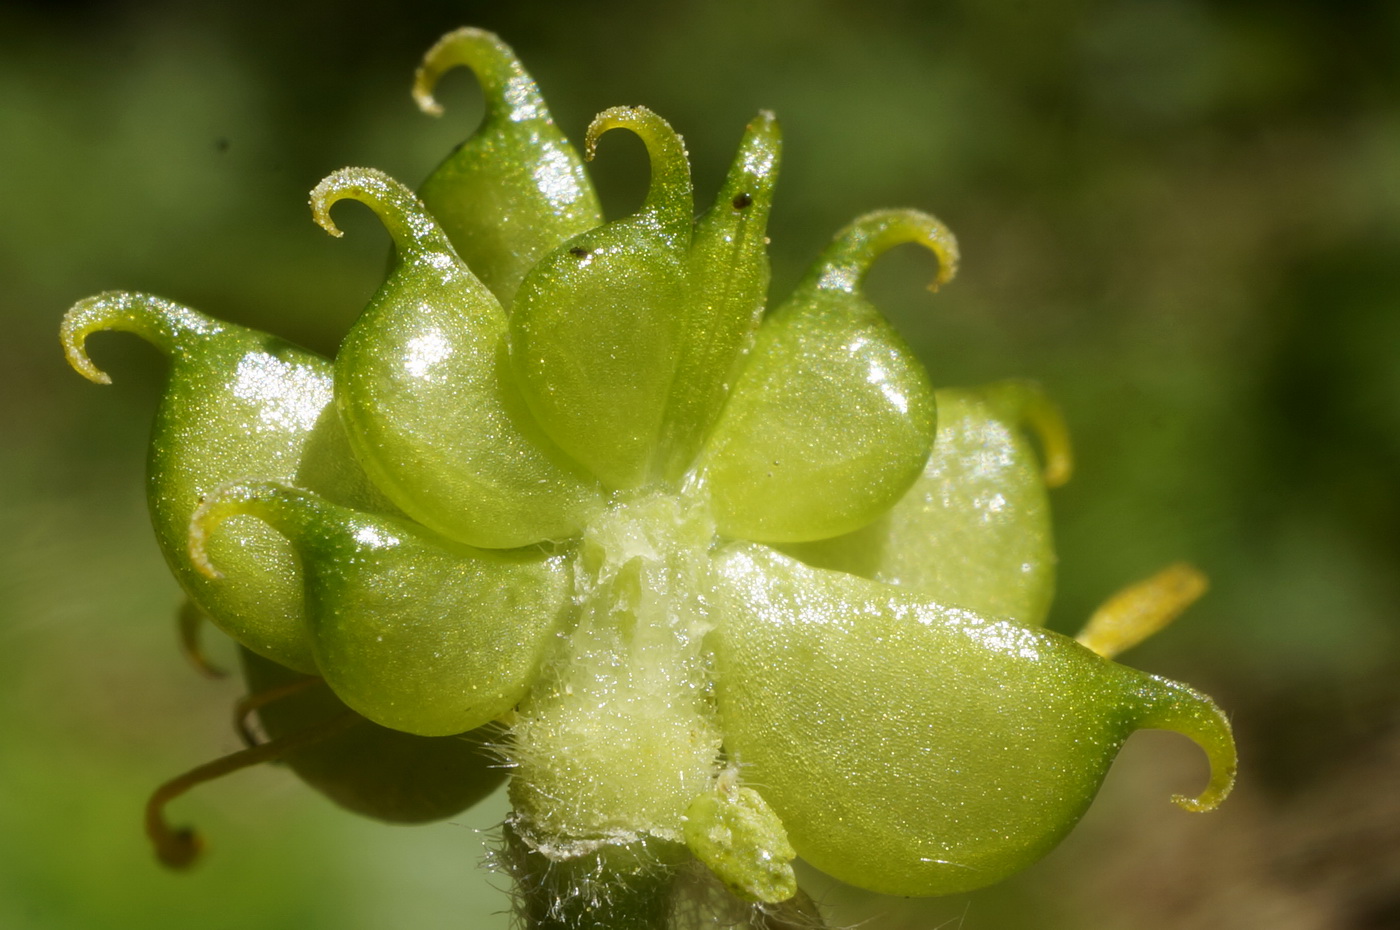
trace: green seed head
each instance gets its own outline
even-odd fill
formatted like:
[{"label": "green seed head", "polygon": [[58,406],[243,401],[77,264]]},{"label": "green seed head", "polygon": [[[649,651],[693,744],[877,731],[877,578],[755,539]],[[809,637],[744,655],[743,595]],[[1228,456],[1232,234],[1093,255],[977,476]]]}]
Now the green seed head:
[{"label": "green seed head", "polygon": [[[650,158],[650,188],[636,213],[604,223],[586,171],[515,56],[495,35],[467,28],[446,36],[426,57],[413,93],[430,113],[438,77],[460,64],[475,72],[487,103],[483,124],[414,192],[375,169],[342,168],[311,192],[313,219],[334,236],[333,205],[355,199],[378,215],[394,244],[389,272],[331,360],[151,296],[112,292],[79,302],[63,321],[62,342],[72,367],[99,384],[108,380],[86,354],[87,337],[103,329],[136,333],[172,360],[150,447],[150,503],[158,540],[193,604],[243,647],[249,700],[269,740],[160,789],[147,819],[166,859],[187,863],[195,841],[164,826],[160,806],[208,774],[275,757],[346,807],[387,820],[422,821],[458,812],[496,784],[480,753],[486,740],[513,773],[511,842],[521,862],[549,861],[574,883],[559,900],[590,902],[664,893],[676,862],[693,855],[739,900],[774,905],[795,895],[794,855],[853,885],[906,896],[961,892],[996,881],[1044,855],[1082,815],[1123,741],[1139,727],[1175,729],[1203,746],[1213,769],[1208,788],[1182,806],[1207,811],[1228,794],[1236,762],[1228,722],[1210,700],[1183,685],[1135,671],[1042,626],[1054,585],[1048,492],[1070,473],[1069,441],[1057,407],[1027,381],[941,390],[861,287],[866,271],[888,248],[914,242],[937,258],[936,288],[955,274],[958,246],[940,221],[915,209],[872,212],[839,231],[792,294],[768,307],[767,229],[782,148],[777,119],[763,111],[747,125],[722,186],[697,220],[686,146],[665,119],[641,106],[603,111],[584,135],[588,159],[615,128],[640,136]],[[1204,589],[1161,580],[1140,584],[1107,604],[1082,641],[1108,654],[1142,639]]]}]

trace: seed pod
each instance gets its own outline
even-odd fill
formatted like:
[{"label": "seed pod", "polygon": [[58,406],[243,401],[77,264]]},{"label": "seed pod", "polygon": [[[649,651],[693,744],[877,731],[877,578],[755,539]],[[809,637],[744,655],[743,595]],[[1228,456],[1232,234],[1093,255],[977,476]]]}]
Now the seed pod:
[{"label": "seed pod", "polygon": [[204,501],[190,523],[190,557],[207,574],[218,575],[203,546],[207,533],[225,519],[238,513],[256,516],[290,539],[305,565],[308,633],[317,668],[340,700],[358,713],[383,726],[423,736],[445,736],[473,730],[508,712],[525,694],[569,605],[570,581],[565,558],[527,550],[508,552],[475,549],[436,538],[406,521],[371,516],[334,505],[307,492],[272,483],[229,486]]},{"label": "seed pod", "polygon": [[689,467],[714,422],[752,344],[763,313],[770,274],[765,231],[776,184],[782,137],[774,114],[765,111],[750,122],[715,203],[696,223],[689,259],[689,280],[685,330],[667,412],[662,443],[666,461],[662,469],[669,480],[677,480]]},{"label": "seed pod", "polygon": [[653,170],[649,191],[639,212],[577,236],[541,260],[522,281],[510,322],[511,361],[529,407],[551,438],[612,489],[633,488],[652,478],[663,419],[684,336],[687,266],[693,219],[693,200],[688,161],[682,140],[666,122],[646,108],[617,107],[599,114],[587,132],[586,149],[591,159],[598,137],[615,128],[631,129],[645,142]]},{"label": "seed pod", "polygon": [[506,317],[495,297],[467,270],[422,204],[403,185],[373,169],[347,168],[330,175],[311,194],[314,218],[332,234],[340,234],[328,215],[331,206],[345,197],[361,201],[374,210],[394,238],[396,253],[389,275],[345,339],[336,358],[336,398],[357,456],[384,491],[409,515],[451,539],[480,547],[509,548],[572,535],[598,503],[597,485],[543,435],[518,397],[505,355]]},{"label": "seed pod", "polygon": [[728,751],[782,819],[797,855],[842,881],[875,891],[903,895],[957,894],[995,882],[1047,853],[1082,815],[1124,739],[1138,728],[1164,728],[1185,734],[1205,748],[1213,768],[1209,785],[1197,799],[1176,798],[1188,810],[1209,810],[1223,800],[1234,780],[1235,752],[1228,722],[1212,701],[1187,687],[1108,661],[1058,633],[994,620],[854,576],[812,569],[763,547],[736,543],[719,556],[716,694]]},{"label": "seed pod", "polygon": [[105,330],[131,332],[154,344],[171,358],[171,373],[155,417],[149,456],[148,498],[156,534],[171,570],[190,597],[224,631],[250,649],[298,671],[315,670],[304,631],[301,573],[290,545],[256,520],[231,520],[207,541],[210,553],[224,569],[225,580],[215,586],[194,567],[187,554],[189,520],[200,499],[229,481],[251,476],[289,482],[351,507],[384,511],[393,507],[373,488],[355,460],[332,405],[331,362],[274,336],[215,320],[178,304],[143,294],[110,292],[78,302],[65,316],[60,339],[73,368],[97,384],[111,381],[86,355],[85,341],[92,333]]},{"label": "seed pod", "polygon": [[[347,730],[286,756],[283,760],[302,780],[341,806],[365,816],[394,823],[424,823],[448,818],[470,807],[493,792],[505,780],[505,770],[491,758],[485,745],[494,734],[489,728],[451,737],[421,737],[389,729],[362,719]],[[307,688],[261,705],[256,714],[267,736],[273,740],[321,724],[347,711],[345,706],[323,682],[313,681]],[[246,650],[240,650],[243,672],[250,696],[301,682],[305,677]]]},{"label": "seed pod", "polygon": [[442,74],[457,66],[468,66],[477,77],[485,100],[485,116],[474,134],[437,167],[420,188],[420,196],[468,266],[508,310],[523,276],[540,258],[568,239],[602,223],[601,207],[578,154],[557,128],[537,87],[508,46],[492,33],[465,27],[446,35],[427,53],[414,81],[413,96],[422,110],[436,116],[443,111],[431,94]]},{"label": "seed pod", "polygon": [[[919,479],[890,511],[862,529],[833,539],[787,546],[784,551],[813,566],[841,570],[927,594],[941,603],[969,608],[984,616],[1015,620],[1026,625],[1042,625],[1053,597],[1055,560],[1047,489],[1067,481],[1071,465],[1068,437],[1060,412],[1035,383],[1010,380],[974,389],[937,390],[938,426],[932,453]],[[1043,468],[1025,432],[1028,427],[1037,434],[1046,457]]]},{"label": "seed pod", "polygon": [[939,284],[953,276],[957,249],[951,234],[934,218],[912,211],[887,211],[860,218],[837,236],[786,303],[763,322],[753,349],[706,449],[703,465],[721,533],[762,542],[800,542],[848,533],[871,521],[895,503],[917,479],[927,460],[935,429],[935,404],[926,373],[909,348],[860,292],[861,281],[875,258],[894,245],[917,241],[940,257]]}]

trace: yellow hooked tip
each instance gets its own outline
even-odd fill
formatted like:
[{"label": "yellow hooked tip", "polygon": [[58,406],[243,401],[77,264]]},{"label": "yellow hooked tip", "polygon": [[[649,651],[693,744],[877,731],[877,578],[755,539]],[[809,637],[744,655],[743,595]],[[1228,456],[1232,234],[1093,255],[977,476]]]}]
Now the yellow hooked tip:
[{"label": "yellow hooked tip", "polygon": [[66,359],[73,369],[92,382],[105,385],[111,384],[110,376],[94,364],[86,352],[86,339],[92,332],[109,329],[112,306],[107,294],[86,299],[73,306],[64,316],[60,330],[60,339]]},{"label": "yellow hooked tip", "polygon": [[956,237],[939,219],[921,211],[906,209],[875,211],[857,219],[840,231],[822,254],[811,273],[817,287],[834,289],[854,293],[875,261],[892,247],[908,243],[921,245],[933,253],[938,262],[938,269],[928,290],[936,291],[955,276],[960,259]]},{"label": "yellow hooked tip", "polygon": [[86,340],[92,333],[107,331],[128,332],[139,336],[168,354],[173,352],[179,339],[213,334],[222,328],[216,321],[169,301],[143,293],[110,291],[79,301],[65,314],[60,329],[60,339],[66,359],[73,369],[93,383],[111,384],[111,377],[93,363],[86,351]]},{"label": "yellow hooked tip", "polygon": [[1179,733],[1191,739],[1206,753],[1210,766],[1210,779],[1204,790],[1197,796],[1173,795],[1172,801],[1187,811],[1206,812],[1215,809],[1230,794],[1235,782],[1238,763],[1237,751],[1231,726],[1225,714],[1210,698],[1186,685],[1155,676],[1147,676],[1139,696],[1143,703],[1136,725],[1141,728],[1163,729]]},{"label": "yellow hooked tip", "polygon": [[332,206],[344,199],[356,200],[366,205],[379,219],[392,238],[396,249],[405,254],[427,250],[450,253],[451,247],[442,231],[417,196],[403,184],[377,169],[358,167],[347,167],[336,171],[326,177],[311,191],[309,200],[314,221],[332,236],[340,238],[343,234],[329,215]]},{"label": "yellow hooked tip", "polygon": [[433,95],[441,76],[458,67],[466,67],[474,73],[482,89],[488,115],[495,114],[517,122],[533,119],[548,119],[547,110],[537,88],[512,50],[493,33],[481,29],[464,27],[444,35],[425,55],[415,74],[411,93],[419,109],[432,116],[442,116],[443,108]]},{"label": "yellow hooked tip", "polygon": [[213,564],[208,555],[207,547],[209,532],[228,515],[223,512],[222,503],[216,496],[201,501],[192,515],[189,529],[188,552],[191,562],[200,574],[211,580],[219,580],[224,577]]},{"label": "yellow hooked tip", "polygon": [[444,35],[426,53],[415,73],[411,94],[421,111],[433,116],[441,116],[445,110],[436,100],[433,93],[438,82],[445,73],[459,66],[473,66],[474,56],[470,53],[484,42],[494,41],[499,44],[495,36],[482,30],[470,27],[464,27]]},{"label": "yellow hooked tip", "polygon": [[213,565],[208,552],[209,536],[220,523],[232,516],[256,511],[269,495],[276,492],[277,486],[269,483],[245,484],[234,482],[222,486],[201,499],[191,515],[187,545],[189,558],[199,573],[212,580],[219,580],[225,576]]},{"label": "yellow hooked tip", "polygon": [[1033,431],[1040,443],[1043,460],[1043,478],[1048,488],[1057,488],[1067,483],[1073,473],[1073,451],[1067,424],[1060,408],[1037,382],[1025,379],[1010,379],[988,385],[982,389],[985,399],[1005,416]]}]

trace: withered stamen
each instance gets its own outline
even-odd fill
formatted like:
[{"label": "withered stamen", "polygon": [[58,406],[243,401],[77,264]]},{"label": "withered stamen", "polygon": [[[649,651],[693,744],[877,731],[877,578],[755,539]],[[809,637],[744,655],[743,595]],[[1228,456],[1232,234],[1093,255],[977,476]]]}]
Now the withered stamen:
[{"label": "withered stamen", "polygon": [[254,694],[246,695],[237,701],[234,707],[234,726],[245,745],[249,748],[264,744],[263,740],[259,739],[252,726],[251,715],[269,704],[300,693],[317,684],[322,684],[324,679],[314,676],[308,676],[265,689]]},{"label": "withered stamen", "polygon": [[203,612],[192,600],[186,599],[179,608],[177,619],[181,650],[186,659],[204,676],[213,679],[226,678],[226,670],[216,665],[209,660],[202,647],[201,636],[202,627],[207,618]]},{"label": "withered stamen", "polygon": [[188,868],[196,859],[204,846],[198,834],[191,828],[172,829],[164,819],[164,807],[194,787],[251,766],[271,761],[334,736],[357,724],[362,718],[350,710],[322,723],[200,765],[158,787],[148,800],[145,812],[145,828],[160,861],[167,866],[176,869]]}]

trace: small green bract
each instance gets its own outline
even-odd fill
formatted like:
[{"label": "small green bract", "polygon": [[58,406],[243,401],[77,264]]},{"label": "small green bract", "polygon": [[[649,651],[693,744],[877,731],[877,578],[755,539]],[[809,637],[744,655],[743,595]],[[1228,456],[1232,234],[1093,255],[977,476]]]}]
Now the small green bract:
[{"label": "small green bract", "polygon": [[[560,863],[643,849],[660,867],[693,856],[738,899],[772,906],[795,895],[794,855],[843,881],[884,893],[935,896],[995,882],[1046,853],[1082,815],[1121,744],[1138,727],[1186,733],[1210,756],[1210,784],[1184,807],[1210,810],[1230,791],[1236,757],[1228,723],[1216,705],[1192,689],[1108,660],[1199,594],[1190,569],[1176,568],[1109,603],[1079,642],[1043,628],[1055,568],[1046,489],[1069,476],[1069,450],[1057,409],[1028,382],[936,391],[920,362],[862,292],[862,277],[886,249],[913,242],[936,256],[938,286],[955,274],[957,243],[940,221],[911,209],[871,213],[839,231],[791,295],[767,312],[767,223],[780,159],[780,127],[768,112],[750,122],[714,204],[697,217],[684,143],[662,118],[641,106],[605,110],[586,131],[590,159],[605,133],[626,129],[644,141],[652,168],[648,193],[636,214],[605,223],[587,173],[512,52],[490,33],[464,28],[429,51],[414,94],[431,113],[437,77],[459,64],[476,72],[488,103],[483,124],[415,193],[378,171],[351,167],[331,174],[310,194],[314,219],[334,236],[333,205],[355,199],[376,213],[394,242],[392,269],[331,360],[153,296],[111,292],[79,302],[63,321],[63,348],[79,373],[105,384],[84,343],[97,330],[132,331],[165,350],[173,365],[151,440],[149,495],[156,532],[172,570],[196,608],[243,647],[248,697],[263,731],[219,770],[275,757],[344,806],[387,821],[451,817],[511,773],[509,834],[532,855]],[[199,770],[157,793],[149,825],[163,858],[178,865],[193,858],[193,836],[164,827],[162,803],[214,771]]]}]

